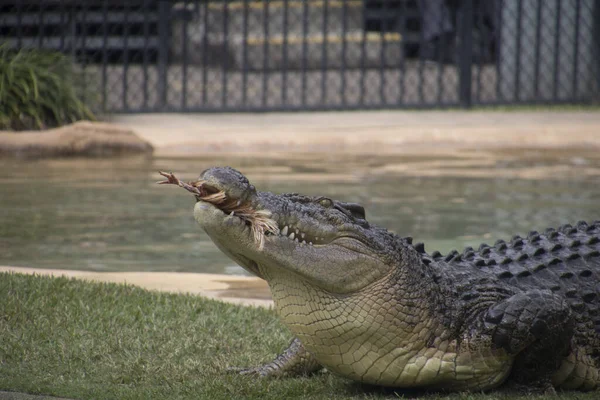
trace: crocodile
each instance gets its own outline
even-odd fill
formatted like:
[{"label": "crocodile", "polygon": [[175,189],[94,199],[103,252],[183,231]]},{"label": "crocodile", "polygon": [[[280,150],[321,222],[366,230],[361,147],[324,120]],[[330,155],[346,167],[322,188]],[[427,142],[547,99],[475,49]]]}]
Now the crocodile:
[{"label": "crocodile", "polygon": [[256,367],[238,369],[239,373],[267,377],[277,377],[310,374],[323,369],[358,382],[397,388],[421,388],[446,391],[482,391],[508,384],[549,393],[557,389],[596,390],[600,384],[600,220],[592,223],[581,222],[496,242],[443,255],[438,252],[426,253],[424,245],[369,223],[362,206],[329,198],[258,191],[243,174],[229,167],[213,167],[203,172],[197,181],[183,183],[170,173],[160,173],[168,179],[158,183],[178,184],[195,195],[194,217],[219,249],[245,269],[268,282],[278,315],[295,337],[288,348],[272,361]]}]

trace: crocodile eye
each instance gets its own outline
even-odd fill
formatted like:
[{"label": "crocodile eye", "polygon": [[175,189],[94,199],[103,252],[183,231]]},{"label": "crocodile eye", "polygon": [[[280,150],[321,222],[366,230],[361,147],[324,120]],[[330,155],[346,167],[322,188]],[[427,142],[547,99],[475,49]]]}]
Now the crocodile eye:
[{"label": "crocodile eye", "polygon": [[327,198],[320,198],[318,202],[322,207],[329,208],[333,206],[333,202],[331,199]]}]

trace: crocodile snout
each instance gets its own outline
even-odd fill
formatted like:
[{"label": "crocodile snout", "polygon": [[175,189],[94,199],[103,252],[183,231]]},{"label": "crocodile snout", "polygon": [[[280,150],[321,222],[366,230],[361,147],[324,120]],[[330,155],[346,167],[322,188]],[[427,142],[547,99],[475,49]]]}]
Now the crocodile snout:
[{"label": "crocodile snout", "polygon": [[199,178],[205,186],[224,192],[227,198],[239,200],[245,202],[252,200],[256,195],[256,190],[254,186],[250,184],[247,178],[238,171],[230,167],[214,167],[206,170],[201,173]]}]

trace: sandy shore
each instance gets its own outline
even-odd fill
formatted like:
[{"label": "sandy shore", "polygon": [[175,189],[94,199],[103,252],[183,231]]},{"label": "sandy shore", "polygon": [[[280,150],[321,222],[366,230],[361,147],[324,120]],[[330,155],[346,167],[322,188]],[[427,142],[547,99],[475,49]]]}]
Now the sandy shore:
[{"label": "sandy shore", "polygon": [[62,276],[96,282],[129,283],[146,289],[178,293],[189,293],[238,304],[268,307],[273,305],[268,287],[265,281],[254,277],[213,274],[193,273],[145,272],[100,272],[33,268],[4,266],[0,266],[0,272],[9,272],[50,276]]},{"label": "sandy shore", "polygon": [[363,111],[357,112],[275,113],[257,114],[162,114],[120,115],[113,117],[113,122],[131,129],[155,147],[157,156],[182,157],[218,152],[258,152],[264,155],[270,152],[327,152],[380,153],[435,153],[440,150],[463,148],[475,149],[490,148],[579,148],[600,147],[600,112],[588,111],[542,111],[512,112],[488,111]]}]

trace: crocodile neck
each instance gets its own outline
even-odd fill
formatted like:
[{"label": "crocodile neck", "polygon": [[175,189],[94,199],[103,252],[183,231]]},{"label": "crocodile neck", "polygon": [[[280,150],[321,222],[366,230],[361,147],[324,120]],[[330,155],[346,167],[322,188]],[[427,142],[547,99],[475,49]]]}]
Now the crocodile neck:
[{"label": "crocodile neck", "polygon": [[[295,276],[289,276],[290,272],[282,269],[271,269],[263,272],[269,284],[278,313],[283,321],[320,363],[333,372],[372,384],[393,384],[399,377],[397,371],[406,369],[408,363],[419,353],[429,347],[434,339],[446,336],[432,306],[437,301],[438,292],[425,267],[413,261],[405,268],[398,268],[387,276],[355,293],[342,295],[330,293]],[[390,375],[386,375],[386,371],[393,371]],[[415,253],[411,258],[419,258]],[[414,288],[409,291],[402,288]]]}]

